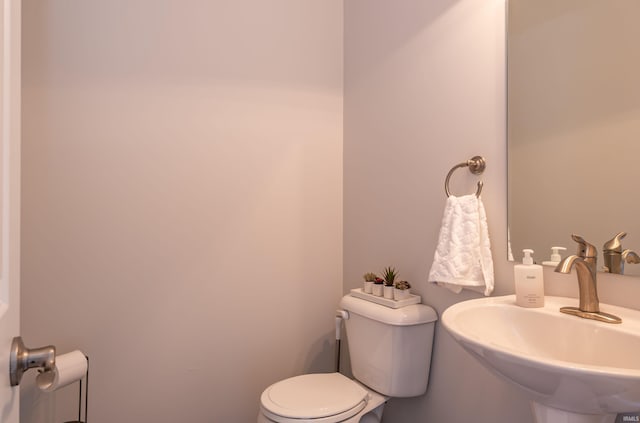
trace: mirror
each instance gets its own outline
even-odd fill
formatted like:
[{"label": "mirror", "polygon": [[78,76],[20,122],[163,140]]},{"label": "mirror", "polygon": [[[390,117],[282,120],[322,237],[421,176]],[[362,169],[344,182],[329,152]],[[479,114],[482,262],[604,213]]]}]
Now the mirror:
[{"label": "mirror", "polygon": [[[603,267],[602,245],[623,230],[629,234],[622,241],[622,248],[640,251],[640,225],[636,216],[640,215],[640,51],[640,0],[508,0],[507,42],[508,84],[508,217],[510,248],[516,261],[521,261],[523,247],[533,249],[536,262],[549,260],[552,245],[567,247],[562,257],[575,253],[576,245],[571,239],[572,232],[581,235],[598,249],[598,269]],[[625,264],[624,274],[640,275],[640,264]]]}]

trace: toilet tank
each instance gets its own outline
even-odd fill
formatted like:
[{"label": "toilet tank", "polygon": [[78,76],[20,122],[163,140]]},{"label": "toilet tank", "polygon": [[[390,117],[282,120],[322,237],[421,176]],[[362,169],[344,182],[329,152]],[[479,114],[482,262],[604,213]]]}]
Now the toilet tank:
[{"label": "toilet tank", "polygon": [[434,328],[437,315],[434,309],[422,304],[411,305],[396,309],[391,308],[362,299],[347,295],[341,299],[340,307],[348,312],[349,316],[345,321],[346,333],[353,376],[359,381],[381,394],[393,397],[410,397],[422,395],[426,392],[428,382],[432,351]]}]

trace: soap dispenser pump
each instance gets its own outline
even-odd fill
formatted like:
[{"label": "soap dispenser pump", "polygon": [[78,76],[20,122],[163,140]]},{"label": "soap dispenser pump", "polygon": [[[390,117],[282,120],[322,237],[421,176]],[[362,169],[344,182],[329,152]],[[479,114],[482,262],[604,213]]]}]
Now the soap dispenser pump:
[{"label": "soap dispenser pump", "polygon": [[542,266],[534,264],[532,255],[534,251],[530,249],[523,249],[524,257],[522,263],[514,266],[515,289],[516,297],[516,304],[523,307],[532,308],[544,306],[544,287]]},{"label": "soap dispenser pump", "polygon": [[560,251],[566,251],[566,247],[562,247],[554,246],[555,247],[551,247],[551,251],[550,260],[542,262],[542,265],[547,266],[554,266],[554,267],[558,265],[562,259],[561,254],[560,256]]}]

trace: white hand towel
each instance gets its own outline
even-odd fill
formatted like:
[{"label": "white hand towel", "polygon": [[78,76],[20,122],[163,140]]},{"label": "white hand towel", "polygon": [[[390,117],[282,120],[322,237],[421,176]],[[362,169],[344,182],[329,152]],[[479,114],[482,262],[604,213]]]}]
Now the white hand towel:
[{"label": "white hand towel", "polygon": [[494,286],[494,275],[486,215],[482,201],[474,194],[459,197],[449,196],[446,203],[437,248],[434,254],[434,260],[428,277],[429,281],[445,287],[456,293],[461,292],[462,288],[466,288],[481,292],[486,296],[490,295]]}]

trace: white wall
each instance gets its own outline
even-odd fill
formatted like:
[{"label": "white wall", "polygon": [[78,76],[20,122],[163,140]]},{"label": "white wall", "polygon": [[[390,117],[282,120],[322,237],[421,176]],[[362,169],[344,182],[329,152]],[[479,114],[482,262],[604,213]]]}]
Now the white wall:
[{"label": "white wall", "polygon": [[[331,371],[333,362],[333,314],[342,291],[342,2],[337,0],[209,1],[130,0],[24,2],[23,279],[22,333],[28,345],[56,344],[60,353],[80,347],[91,359],[90,417],[93,422],[255,422],[261,390],[278,379],[308,371]],[[33,391],[33,375],[27,375],[23,388],[22,422],[61,422],[75,417],[76,387],[50,395]]]},{"label": "white wall", "polygon": [[[505,136],[504,0],[454,0],[388,2],[384,0],[350,0],[345,3],[345,117],[344,150],[345,170],[344,237],[345,289],[359,286],[363,271],[376,271],[393,264],[421,296],[440,313],[452,303],[477,296],[469,293],[454,294],[444,289],[427,285],[426,279],[432,260],[445,201],[444,178],[452,166],[478,154],[487,158],[487,168],[482,177],[484,188],[482,196],[488,215],[497,282],[496,294],[511,292],[511,268],[506,259],[506,161]],[[528,405],[524,397],[495,378],[469,356],[437,325],[429,388],[426,396],[413,399],[393,399],[388,403],[384,422],[465,422],[491,423],[511,421],[530,422]],[[452,193],[474,192],[477,178],[464,170],[459,170],[452,176]]]}]

